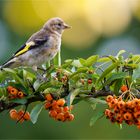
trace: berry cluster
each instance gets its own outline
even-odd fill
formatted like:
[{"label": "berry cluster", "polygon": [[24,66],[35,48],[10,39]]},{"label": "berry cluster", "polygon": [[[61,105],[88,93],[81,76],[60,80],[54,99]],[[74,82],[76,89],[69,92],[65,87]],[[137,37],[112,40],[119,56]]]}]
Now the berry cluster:
[{"label": "berry cluster", "polygon": [[106,101],[108,105],[109,109],[106,109],[105,112],[106,117],[110,119],[110,121],[114,123],[115,122],[119,123],[117,124],[122,124],[123,121],[129,125],[133,125],[131,124],[137,125],[137,126],[140,130],[140,99],[134,98],[130,100],[124,101],[123,100],[121,97],[117,98],[114,96],[109,95],[108,97],[107,95]]},{"label": "berry cluster", "polygon": [[21,91],[11,86],[9,86],[8,85],[7,90],[9,94],[9,98],[11,99],[18,98],[23,98],[24,97],[24,93]]},{"label": "berry cluster", "polygon": [[12,110],[11,109],[9,113],[11,118],[11,119],[19,121],[20,123],[24,123],[22,122],[26,121],[30,120],[30,113],[28,112],[26,112],[22,110],[16,111],[18,110],[13,109]]},{"label": "berry cluster", "polygon": [[72,109],[72,105],[71,107],[65,106],[66,101],[64,101],[66,100],[62,98],[57,100],[54,100],[51,94],[47,94],[46,97],[45,109],[49,109],[49,116],[55,119],[56,120],[64,122],[65,121],[72,121],[74,119],[74,115],[70,113]]}]

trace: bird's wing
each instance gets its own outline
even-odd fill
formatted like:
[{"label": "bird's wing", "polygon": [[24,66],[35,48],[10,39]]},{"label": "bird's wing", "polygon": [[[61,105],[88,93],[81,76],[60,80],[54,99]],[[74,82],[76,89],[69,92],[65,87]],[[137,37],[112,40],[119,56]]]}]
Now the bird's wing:
[{"label": "bird's wing", "polygon": [[48,38],[46,37],[44,38],[34,39],[34,41],[32,41],[28,42],[24,45],[15,53],[14,54],[13,56],[16,57],[22,54],[23,54],[28,51],[37,47],[39,47],[43,45],[43,44],[47,42]]},{"label": "bird's wing", "polygon": [[32,41],[30,41],[23,45],[19,50],[14,53],[12,57],[5,62],[1,67],[0,65],[0,68],[2,68],[6,66],[12,64],[10,63],[14,63],[14,61],[12,61],[13,59],[23,54],[28,51],[37,47],[41,47],[42,45],[48,41],[48,37],[44,37],[44,38],[35,39]]}]

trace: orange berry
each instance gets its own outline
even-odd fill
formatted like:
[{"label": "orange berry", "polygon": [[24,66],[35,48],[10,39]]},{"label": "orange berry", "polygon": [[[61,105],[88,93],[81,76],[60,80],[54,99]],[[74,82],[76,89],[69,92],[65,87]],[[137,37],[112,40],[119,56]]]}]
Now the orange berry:
[{"label": "orange berry", "polygon": [[65,118],[68,118],[70,113],[69,112],[65,112],[64,115]]},{"label": "orange berry", "polygon": [[124,92],[125,92],[129,89],[128,88],[126,85],[122,85],[121,87],[121,91]]},{"label": "orange berry", "polygon": [[28,112],[26,112],[24,116],[25,121],[26,120],[30,120],[30,113]]},{"label": "orange berry", "polygon": [[57,100],[57,105],[60,106],[64,106],[65,102],[66,102],[65,99],[62,98],[62,99]]},{"label": "orange berry", "polygon": [[53,99],[53,98],[51,94],[47,94],[45,97],[47,101],[52,101]]},{"label": "orange berry", "polygon": [[108,95],[106,98],[106,102],[111,102],[113,100],[113,96],[112,95]]},{"label": "orange berry", "polygon": [[12,86],[8,86],[7,89],[8,92],[10,92],[13,87]]},{"label": "orange berry", "polygon": [[132,101],[127,101],[125,105],[127,109],[128,108],[133,108],[133,106]]},{"label": "orange berry", "polygon": [[16,120],[17,120],[18,116],[18,114],[16,110],[14,109],[13,109],[9,112],[10,114],[11,119]]},{"label": "orange berry", "polygon": [[50,110],[49,113],[50,117],[55,118],[57,116],[57,112],[54,110]]},{"label": "orange berry", "polygon": [[17,94],[17,95],[19,98],[23,98],[24,94],[22,91],[19,91]]},{"label": "orange berry", "polygon": [[132,103],[134,106],[138,106],[140,104],[140,100],[136,98],[134,99],[133,99]]},{"label": "orange berry", "polygon": [[115,106],[118,102],[118,100],[116,99],[114,99],[108,104],[110,108],[114,108]]},{"label": "orange berry", "polygon": [[52,105],[48,100],[45,104],[45,109],[49,109]]},{"label": "orange berry", "polygon": [[110,111],[108,115],[109,119],[110,118],[114,117],[115,114],[114,113]]},{"label": "orange berry", "polygon": [[[22,110],[21,109],[18,113],[17,121],[18,120],[20,119],[20,121],[18,122],[23,123],[24,121],[24,117],[23,117],[24,111]],[[22,116],[23,118],[21,118]]]},{"label": "orange berry", "polygon": [[134,113],[134,117],[137,119],[140,118],[140,111]]},{"label": "orange berry", "polygon": [[66,105],[63,109],[64,113],[65,112],[69,111],[69,107],[67,106]]},{"label": "orange berry", "polygon": [[115,106],[114,108],[114,112],[117,113],[119,113],[120,109],[119,110],[118,106]]},{"label": "orange berry", "polygon": [[92,79],[88,79],[87,83],[88,81],[88,84],[92,84]]},{"label": "orange berry", "polygon": [[109,116],[110,112],[110,110],[108,109],[105,110],[105,115],[108,116]]},{"label": "orange berry", "polygon": [[117,114],[116,116],[116,120],[120,125],[123,121],[123,116],[121,114]]},{"label": "orange berry", "polygon": [[64,113],[58,113],[56,117],[56,120],[61,121],[65,121]]},{"label": "orange berry", "polygon": [[17,110],[13,109],[11,109],[9,113],[16,112],[17,114]]},{"label": "orange berry", "polygon": [[118,101],[117,105],[119,109],[121,109],[125,106],[125,102],[123,101]]},{"label": "orange berry", "polygon": [[18,113],[19,117],[23,116],[24,112],[23,110],[19,110]]},{"label": "orange berry", "polygon": [[67,118],[68,121],[70,121],[74,120],[74,115],[73,114],[69,114],[69,116]]},{"label": "orange berry", "polygon": [[117,120],[113,117],[110,117],[110,121],[113,123],[117,122],[115,121]]},{"label": "orange berry", "polygon": [[128,112],[126,112],[123,116],[125,120],[132,120],[132,114]]},{"label": "orange berry", "polygon": [[58,113],[59,113],[63,112],[63,108],[58,106],[55,106],[55,108],[52,108]]},{"label": "orange berry", "polygon": [[12,88],[9,93],[13,95],[17,95],[18,91],[16,88]]},{"label": "orange berry", "polygon": [[57,101],[55,100],[54,99],[52,103],[52,107],[58,106],[57,105]]}]

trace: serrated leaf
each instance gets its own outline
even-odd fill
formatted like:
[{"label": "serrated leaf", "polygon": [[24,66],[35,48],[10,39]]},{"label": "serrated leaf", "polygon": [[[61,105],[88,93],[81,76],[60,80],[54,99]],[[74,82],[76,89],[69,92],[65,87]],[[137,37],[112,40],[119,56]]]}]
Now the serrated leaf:
[{"label": "serrated leaf", "polygon": [[72,93],[71,91],[67,97],[67,105],[70,106],[71,106],[72,103],[75,97],[79,94],[80,90],[81,89],[76,89],[72,91]]},{"label": "serrated leaf", "polygon": [[36,105],[32,110],[30,114],[32,123],[35,124],[37,121],[38,117],[41,112],[42,108],[43,110],[44,103],[40,103]]},{"label": "serrated leaf", "polygon": [[97,55],[93,55],[95,56],[92,56],[87,59],[83,65],[88,67],[91,66],[96,62],[97,62],[97,60],[99,56]]},{"label": "serrated leaf", "polygon": [[95,113],[97,114],[94,114],[90,121],[90,126],[93,126],[97,120],[98,120],[104,116],[104,113],[102,111],[98,111],[98,112]]},{"label": "serrated leaf", "polygon": [[102,74],[98,80],[97,83],[103,79],[104,77],[105,79],[105,75],[106,76],[118,66],[118,63],[114,63],[108,67]]},{"label": "serrated leaf", "polygon": [[24,105],[27,103],[27,99],[25,98],[21,99],[14,99],[9,102],[16,103]]}]

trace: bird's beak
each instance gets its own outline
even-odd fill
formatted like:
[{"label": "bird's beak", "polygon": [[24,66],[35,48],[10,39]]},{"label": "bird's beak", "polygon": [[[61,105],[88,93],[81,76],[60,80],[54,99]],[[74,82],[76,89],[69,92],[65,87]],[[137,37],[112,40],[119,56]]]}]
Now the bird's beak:
[{"label": "bird's beak", "polygon": [[73,28],[65,23],[64,24],[64,29],[68,29]]}]

